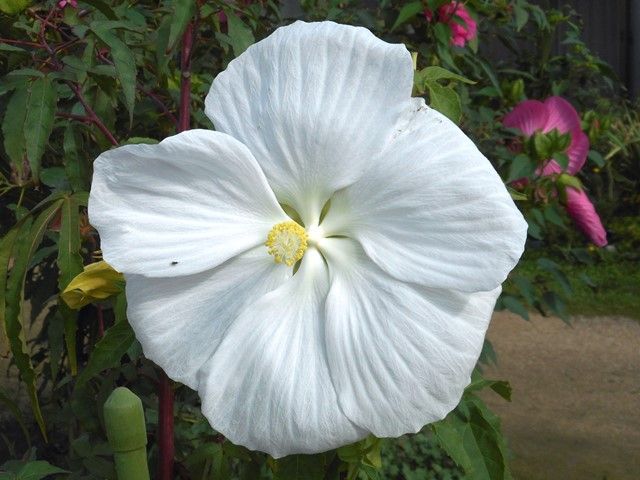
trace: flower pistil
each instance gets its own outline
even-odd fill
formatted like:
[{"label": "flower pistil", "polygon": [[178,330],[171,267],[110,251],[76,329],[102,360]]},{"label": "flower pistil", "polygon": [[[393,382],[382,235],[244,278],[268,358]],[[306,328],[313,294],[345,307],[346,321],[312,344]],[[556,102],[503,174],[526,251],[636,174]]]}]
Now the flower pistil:
[{"label": "flower pistil", "polygon": [[288,266],[292,266],[302,258],[307,248],[308,235],[304,228],[294,221],[289,221],[276,224],[269,233],[265,244],[270,255],[273,255],[276,263],[284,263]]}]

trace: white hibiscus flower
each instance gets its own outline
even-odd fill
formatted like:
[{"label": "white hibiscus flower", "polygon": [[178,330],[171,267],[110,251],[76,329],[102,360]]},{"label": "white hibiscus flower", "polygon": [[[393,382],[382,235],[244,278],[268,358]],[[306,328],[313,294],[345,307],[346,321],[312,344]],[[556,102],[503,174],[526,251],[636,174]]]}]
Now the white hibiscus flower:
[{"label": "white hibiscus flower", "polygon": [[297,23],[280,29],[239,56],[214,81],[206,101],[206,112],[218,131],[191,130],[166,139],[157,145],[129,145],[109,151],[97,158],[89,206],[91,222],[100,231],[104,259],[126,275],[129,320],[147,356],[161,366],[170,377],[198,390],[209,423],[233,442],[278,457],[293,453],[315,453],[350,443],[370,434],[393,438],[443,418],[458,403],[478,357],[500,286],[522,253],[527,226],[491,164],[450,120],[411,96],[413,71],[410,54],[403,45],[391,45],[376,38],[366,29],[329,23]]}]

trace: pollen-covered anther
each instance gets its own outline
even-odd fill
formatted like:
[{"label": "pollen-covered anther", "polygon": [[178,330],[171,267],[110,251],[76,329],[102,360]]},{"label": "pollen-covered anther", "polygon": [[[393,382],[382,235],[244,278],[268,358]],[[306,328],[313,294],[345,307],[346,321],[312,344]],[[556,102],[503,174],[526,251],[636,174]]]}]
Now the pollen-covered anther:
[{"label": "pollen-covered anther", "polygon": [[284,263],[288,266],[292,266],[302,258],[307,248],[308,237],[307,233],[303,227],[293,221],[276,224],[269,233],[265,244],[270,255],[273,255],[276,263]]}]

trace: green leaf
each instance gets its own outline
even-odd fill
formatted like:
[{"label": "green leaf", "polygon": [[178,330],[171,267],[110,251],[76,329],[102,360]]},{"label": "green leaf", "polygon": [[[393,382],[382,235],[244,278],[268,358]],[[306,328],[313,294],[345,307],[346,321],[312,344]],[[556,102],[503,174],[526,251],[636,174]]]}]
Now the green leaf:
[{"label": "green leaf", "polygon": [[107,329],[104,336],[96,345],[87,365],[77,378],[77,385],[81,386],[96,375],[105,369],[115,367],[119,365],[121,359],[125,354],[135,339],[134,333],[130,326],[127,322],[120,322]]},{"label": "green leaf", "polygon": [[529,14],[525,7],[525,3],[521,0],[518,0],[513,4],[516,24],[516,30],[519,31],[525,26],[529,18]]},{"label": "green leaf", "polygon": [[92,22],[91,27],[92,31],[106,44],[110,47],[111,53],[119,80],[126,100],[126,107],[129,113],[130,125],[132,122],[135,102],[136,82],[137,71],[135,60],[133,54],[126,44],[119,39],[114,33],[109,30],[109,25],[105,25],[105,22]]},{"label": "green leaf", "polygon": [[34,80],[30,89],[30,93],[27,104],[27,109],[24,126],[24,135],[26,143],[26,148],[27,156],[34,179],[39,179],[40,162],[45,150],[45,148],[52,131],[55,118],[55,110],[57,102],[57,94],[55,86],[49,78],[45,77]]},{"label": "green leaf", "polygon": [[[83,271],[83,262],[80,254],[81,240],[79,228],[79,204],[76,196],[72,195],[64,199],[61,208],[61,223],[59,239],[57,264],[59,273],[58,286],[60,292],[64,291],[74,278]],[[59,310],[64,320],[65,343],[66,343],[70,367],[72,376],[77,374],[76,336],[77,326],[77,312],[68,307],[65,303],[60,302]]]},{"label": "green leaf", "polygon": [[459,96],[452,88],[443,86],[435,82],[432,82],[427,84],[430,100],[430,106],[443,114],[456,123],[460,122],[461,114],[461,106]]},{"label": "green leaf", "polygon": [[246,49],[256,41],[250,28],[234,13],[230,10],[225,9],[225,13],[227,17],[228,32],[229,42],[236,57],[246,50]]},{"label": "green leaf", "polygon": [[31,446],[31,439],[26,425],[19,407],[17,403],[7,395],[0,389],[0,404],[4,404],[5,408],[11,413],[18,423],[29,446]]},{"label": "green leaf", "polygon": [[274,480],[323,480],[326,467],[328,454],[317,454],[315,455],[290,455],[275,461]]},{"label": "green leaf", "polygon": [[13,227],[0,241],[0,328],[0,356],[6,357],[10,350],[9,342],[6,330],[5,320],[5,297],[8,272],[15,241],[19,232],[19,228]]},{"label": "green leaf", "polygon": [[426,82],[434,82],[440,80],[453,80],[462,82],[468,84],[475,84],[476,82],[469,79],[463,76],[450,71],[439,66],[430,66],[425,68],[418,72],[421,78]]},{"label": "green leaf", "polygon": [[17,474],[17,480],[40,480],[50,475],[66,473],[71,473],[67,471],[54,466],[45,461],[32,461],[22,467]]},{"label": "green leaf", "polygon": [[31,0],[0,0],[0,11],[7,14],[11,15],[22,12],[24,10],[31,4]]},{"label": "green leaf", "polygon": [[107,18],[110,20],[117,20],[118,17],[108,4],[101,0],[81,0],[81,2],[92,6],[102,13]]},{"label": "green leaf", "polygon": [[8,102],[2,125],[2,129],[4,140],[4,147],[7,154],[11,161],[13,166],[21,178],[23,177],[24,162],[26,151],[26,144],[24,134],[24,124],[26,113],[29,94],[28,90],[25,85],[15,89]]},{"label": "green leaf", "polygon": [[514,201],[524,201],[528,199],[527,195],[523,193],[516,190],[509,186],[507,186],[507,189],[511,197]]},{"label": "green leaf", "polygon": [[476,480],[508,480],[512,478],[507,463],[507,451],[506,444],[500,430],[500,422],[497,416],[490,412],[480,399],[472,394],[466,393],[458,407],[443,420],[432,425],[433,430],[441,446],[454,461],[464,469],[468,478]]},{"label": "green leaf", "polygon": [[182,35],[189,22],[194,15],[196,10],[196,4],[195,0],[173,0],[173,14],[171,17],[170,31],[167,49],[172,50]]},{"label": "green leaf", "polygon": [[566,295],[571,295],[573,291],[571,285],[566,276],[557,263],[547,258],[542,257],[538,259],[536,263],[539,268],[548,272],[549,272],[556,282],[561,286],[564,291]]},{"label": "green leaf", "polygon": [[515,156],[509,166],[509,173],[506,182],[509,183],[515,180],[528,177],[535,171],[536,165],[528,156],[523,154],[520,154]]},{"label": "green leaf", "polygon": [[507,401],[511,401],[512,389],[509,382],[501,380],[494,380],[484,379],[477,370],[474,370],[472,377],[473,381],[465,390],[467,393],[481,390],[488,387]]},{"label": "green leaf", "polygon": [[80,154],[81,149],[78,148],[78,143],[81,141],[75,131],[74,125],[71,121],[65,129],[63,140],[63,148],[64,154],[63,163],[67,179],[74,191],[83,190],[88,188],[88,165],[83,159]]},{"label": "green leaf", "polygon": [[158,141],[158,140],[152,138],[144,137],[131,137],[126,140],[127,141],[121,142],[121,145],[148,144],[151,145],[160,143]]},{"label": "green leaf", "polygon": [[558,163],[563,171],[566,170],[569,164],[569,158],[567,154],[563,152],[555,152],[553,155],[553,159]]},{"label": "green leaf", "polygon": [[41,171],[40,176],[41,183],[55,190],[59,190],[68,191],[70,186],[68,180],[65,170],[61,167],[51,167],[45,168]]},{"label": "green leaf", "polygon": [[517,314],[526,320],[529,320],[528,312],[526,308],[521,301],[514,297],[508,295],[504,295],[501,299],[502,304],[510,311]]},{"label": "green leaf", "polygon": [[45,230],[58,212],[63,200],[59,199],[39,214],[34,221],[31,215],[19,226],[20,230],[16,239],[13,252],[14,264],[7,281],[5,316],[5,328],[15,363],[19,370],[23,381],[27,387],[34,415],[43,435],[46,440],[46,431],[36,392],[36,376],[32,364],[24,335],[22,306],[24,298],[24,286],[30,260],[42,240]]},{"label": "green leaf", "polygon": [[588,154],[588,158],[599,167],[601,168],[605,165],[606,161],[600,153],[594,150],[590,150]]},{"label": "green leaf", "polygon": [[424,7],[423,2],[419,1],[414,1],[406,4],[402,7],[395,22],[390,30],[393,31],[399,26],[411,20],[418,14],[424,11]]}]

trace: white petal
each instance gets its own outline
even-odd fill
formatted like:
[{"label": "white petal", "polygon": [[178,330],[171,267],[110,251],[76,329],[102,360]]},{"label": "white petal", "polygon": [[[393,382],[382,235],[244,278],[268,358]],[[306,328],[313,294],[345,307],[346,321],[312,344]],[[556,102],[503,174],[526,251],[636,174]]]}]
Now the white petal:
[{"label": "white petal", "polygon": [[340,410],[330,377],[324,344],[324,301],[328,286],[328,275],[322,259],[316,250],[310,248],[304,256],[300,269],[285,285],[263,297],[245,310],[233,324],[211,360],[201,368],[199,379],[202,410],[214,429],[218,430],[235,443],[279,457],[295,453],[316,453],[355,441],[365,436],[365,432],[354,426]]},{"label": "white petal", "polygon": [[250,47],[236,59],[215,79],[205,102],[205,111],[218,130],[230,134],[247,145],[262,167],[279,200],[297,209],[307,226],[315,222],[324,203],[334,191],[352,182],[366,166],[372,156],[381,150],[392,134],[394,125],[406,109],[411,95],[413,72],[410,54],[403,45],[385,43],[364,28],[341,25],[332,22],[310,23],[297,22],[292,25],[280,28],[264,40]]},{"label": "white petal", "polygon": [[395,280],[370,261],[356,243],[347,239],[326,239],[322,245],[331,272],[331,288],[327,298],[326,342],[331,374],[342,409],[354,423],[380,437],[394,437],[421,429],[424,425],[444,418],[458,403],[480,353],[486,331],[500,287],[492,291],[468,294],[445,290],[429,289]]},{"label": "white petal", "polygon": [[94,163],[94,174],[89,203],[90,222],[99,230],[104,259],[120,272],[155,277],[166,277],[197,273],[213,268],[239,253],[263,243],[273,225],[287,219],[254,158],[246,147],[228,135],[206,130],[191,130],[168,138],[156,145],[129,145],[103,153]]},{"label": "white petal", "polygon": [[501,284],[523,253],[527,224],[513,202],[502,181],[490,163],[456,125],[436,111],[425,106],[422,100],[415,104],[412,118],[391,145],[358,182],[346,188],[335,196],[322,226],[327,235],[346,235],[359,240],[367,253],[379,266],[398,279],[436,288],[449,288],[465,291],[488,291]]},{"label": "white petal", "polygon": [[267,293],[277,288],[291,275],[292,269],[276,263],[266,252],[265,247],[261,246],[226,262],[215,269],[179,278],[151,278],[138,275],[127,275],[126,289],[128,306],[127,315],[146,356],[160,366],[173,379],[197,390],[197,371],[213,354],[222,340],[227,329],[246,305],[251,304]]}]

